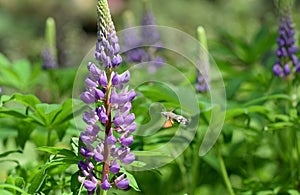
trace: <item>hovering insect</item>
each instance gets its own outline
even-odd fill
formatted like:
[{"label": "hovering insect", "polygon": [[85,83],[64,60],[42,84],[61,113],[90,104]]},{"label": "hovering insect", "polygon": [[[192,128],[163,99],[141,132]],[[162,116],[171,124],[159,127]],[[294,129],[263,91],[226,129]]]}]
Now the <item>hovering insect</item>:
[{"label": "hovering insect", "polygon": [[167,118],[167,120],[164,125],[163,127],[165,128],[169,128],[173,126],[174,122],[174,120],[181,124],[186,125],[190,124],[189,123],[189,120],[184,117],[180,115],[178,115],[172,112],[161,112],[161,115]]}]

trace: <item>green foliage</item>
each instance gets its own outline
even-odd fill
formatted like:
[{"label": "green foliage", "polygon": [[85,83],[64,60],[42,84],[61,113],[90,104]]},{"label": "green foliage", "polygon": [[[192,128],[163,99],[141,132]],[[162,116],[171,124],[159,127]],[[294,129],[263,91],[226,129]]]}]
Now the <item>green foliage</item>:
[{"label": "green foliage", "polygon": [[[159,10],[163,10],[166,5],[171,12],[167,22],[171,18],[183,27],[203,25],[208,36],[207,49],[218,65],[223,76],[226,88],[227,102],[226,115],[222,131],[214,147],[205,156],[199,156],[199,149],[207,132],[212,114],[220,107],[211,103],[210,94],[194,94],[197,101],[196,106],[182,105],[177,92],[187,95],[187,83],[182,82],[168,72],[158,70],[157,75],[172,79],[173,84],[151,81],[138,85],[135,89],[138,95],[131,105],[136,116],[137,133],[131,149],[138,159],[128,167],[122,168],[121,173],[125,173],[130,180],[130,191],[112,189],[107,194],[173,194],[181,194],[209,195],[213,194],[270,195],[299,195],[300,175],[300,147],[299,143],[300,113],[300,100],[299,75],[292,80],[283,80],[273,76],[272,69],[275,59],[273,54],[276,43],[275,17],[265,10],[268,16],[258,18],[257,12],[246,6],[246,1],[229,1],[225,3],[217,0],[213,2],[189,0],[189,4],[183,1],[165,4],[159,1]],[[76,117],[81,114],[86,107],[77,99],[71,99],[76,67],[42,70],[40,60],[35,61],[31,58],[11,61],[0,52],[0,87],[4,89],[0,97],[0,167],[0,194],[6,195],[17,194],[88,194],[78,180],[79,172],[77,164],[82,158],[78,155],[81,143],[78,138],[83,127]],[[162,128],[167,119],[161,116],[160,111],[172,111],[177,114],[181,114],[192,121],[197,117],[195,132],[191,136],[191,129],[175,122],[171,128]],[[186,74],[194,86],[194,70],[172,56],[165,54],[166,61]],[[149,165],[143,159],[175,159],[161,167],[142,171],[134,171],[145,168]],[[109,23],[111,22],[107,1],[98,1],[98,15]],[[210,22],[207,26],[200,23],[198,12],[216,20],[221,13],[224,20]],[[177,145],[191,141],[178,157],[172,158]],[[228,16],[220,11],[221,7],[229,10],[238,21],[226,20]],[[212,11],[214,17],[198,10],[200,5]],[[145,78],[147,73],[132,76],[133,84],[138,77]],[[51,34],[46,36],[54,46],[53,32],[47,32]],[[173,145],[166,150],[160,150],[171,141]],[[260,1],[258,5],[270,6],[270,2]],[[279,1],[284,6],[290,6],[290,1]],[[247,10],[253,15],[243,15],[242,12]],[[230,25],[230,28],[220,27],[222,25]],[[138,5],[138,2],[132,1],[131,4]],[[121,25],[116,16],[117,25]],[[249,34],[243,34],[251,28]],[[122,68],[127,68],[126,62]],[[200,117],[198,114],[196,110],[200,110]],[[239,21],[243,26],[238,26]]]}]

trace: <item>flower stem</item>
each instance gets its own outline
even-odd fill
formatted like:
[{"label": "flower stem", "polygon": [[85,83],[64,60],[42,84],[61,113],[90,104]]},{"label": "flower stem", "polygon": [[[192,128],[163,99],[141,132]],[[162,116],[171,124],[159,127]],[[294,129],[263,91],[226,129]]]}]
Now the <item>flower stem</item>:
[{"label": "flower stem", "polygon": [[107,195],[107,190],[101,190],[101,191],[100,195]]},{"label": "flower stem", "polygon": [[[107,72],[108,77],[108,81],[109,81],[107,86],[105,98],[105,105],[106,113],[108,117],[108,119],[105,125],[105,131],[104,150],[104,160],[102,174],[102,183],[105,179],[106,175],[108,175],[109,171],[110,159],[110,150],[109,146],[106,141],[110,133],[111,129],[111,106],[110,102],[111,86],[111,77],[112,71],[110,68]],[[101,190],[104,191],[106,190]]]},{"label": "flower stem", "polygon": [[193,158],[192,169],[192,181],[190,189],[190,193],[193,194],[195,193],[195,191],[197,184],[199,173],[200,165],[200,157],[196,151],[199,150],[202,142],[201,136],[199,132],[199,130],[196,135],[196,144]]},{"label": "flower stem", "polygon": [[228,176],[225,165],[224,161],[219,148],[219,146],[218,144],[216,149],[217,153],[217,156],[219,163],[221,171],[222,176],[225,183],[227,189],[230,195],[235,195],[234,191],[233,190]]}]

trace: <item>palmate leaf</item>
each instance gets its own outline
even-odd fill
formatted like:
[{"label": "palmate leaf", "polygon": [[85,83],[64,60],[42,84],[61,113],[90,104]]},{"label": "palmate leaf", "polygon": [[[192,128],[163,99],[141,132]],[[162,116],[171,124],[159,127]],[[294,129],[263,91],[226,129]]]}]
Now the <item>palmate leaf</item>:
[{"label": "palmate leaf", "polygon": [[24,95],[16,93],[17,94],[12,95],[9,99],[5,98],[8,100],[3,101],[3,104],[7,103],[11,101],[15,101],[25,106],[25,107],[29,107],[33,109],[35,108],[35,105],[41,103],[39,99],[36,96],[32,95]]},{"label": "palmate leaf", "polygon": [[18,134],[16,141],[17,141],[17,145],[19,145],[23,150],[27,141],[30,137],[31,134],[34,130],[36,126],[35,124],[30,122],[24,121],[21,120],[18,124],[17,126]]},{"label": "palmate leaf", "polygon": [[224,43],[225,47],[223,49],[228,50],[241,61],[247,64],[253,64],[261,59],[264,54],[272,48],[272,47],[276,41],[276,38],[277,34],[269,31],[270,28],[266,25],[262,25],[262,27],[258,30],[253,39],[249,42],[245,39],[243,38],[239,38],[228,32],[224,31],[220,33],[224,36],[222,40],[228,40],[228,44]]},{"label": "palmate leaf", "polygon": [[[63,104],[51,104],[41,103],[39,99],[33,95],[29,95],[15,94],[11,96],[5,96],[1,97],[0,105],[3,105],[0,108],[0,116],[18,118],[23,120],[21,122],[25,123],[26,130],[19,131],[20,144],[22,148],[23,147],[27,139],[34,128],[34,125],[38,125],[44,127],[49,130],[50,129],[54,129],[61,141],[65,135],[70,123],[69,122],[75,115],[81,112],[84,107],[81,102],[77,102],[71,99],[66,100]],[[23,108],[19,106],[17,107],[13,104],[8,104],[16,102],[19,103]]]},{"label": "palmate leaf", "polygon": [[13,117],[21,119],[24,119],[28,117],[23,113],[19,111],[21,110],[19,109],[12,109],[0,108],[0,116],[9,117]]},{"label": "palmate leaf", "polygon": [[41,120],[46,127],[50,126],[52,122],[56,116],[61,110],[61,105],[59,104],[48,104],[45,103],[41,104],[36,104],[35,107],[36,109],[35,116]]},{"label": "palmate leaf", "polygon": [[79,160],[75,153],[70,150],[62,148],[54,147],[48,147],[44,146],[46,147],[41,147],[37,148],[37,150],[42,151],[48,152],[48,153],[56,155],[54,158],[50,159],[51,160],[38,169],[36,171],[32,178],[31,186],[29,188],[29,192],[31,193],[35,193],[39,191],[42,187],[44,184],[47,175],[50,175],[47,173],[62,173],[65,169],[71,165],[76,164],[77,164]]},{"label": "palmate leaf", "polygon": [[65,101],[61,107],[61,109],[59,113],[57,113],[57,114],[52,122],[52,124],[53,126],[60,125],[72,119],[73,119],[74,115],[76,115],[80,113],[85,109],[86,105],[83,105],[81,101],[77,101],[74,99],[69,99]]}]

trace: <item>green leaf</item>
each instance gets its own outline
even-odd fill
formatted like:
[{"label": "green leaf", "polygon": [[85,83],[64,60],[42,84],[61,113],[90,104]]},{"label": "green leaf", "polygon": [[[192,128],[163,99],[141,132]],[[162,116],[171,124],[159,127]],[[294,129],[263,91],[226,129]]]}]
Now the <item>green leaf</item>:
[{"label": "green leaf", "polygon": [[43,103],[41,104],[36,104],[36,111],[37,111],[35,115],[44,123],[45,127],[50,127],[57,114],[61,111],[61,105],[59,104],[49,104]]},{"label": "green leaf", "polygon": [[1,68],[6,67],[7,67],[11,64],[9,60],[1,53],[0,54],[0,66]]},{"label": "green leaf", "polygon": [[54,127],[54,129],[56,132],[58,136],[59,140],[59,141],[63,141],[62,140],[65,135],[67,130],[70,125],[70,123],[68,122],[66,122],[62,124]]},{"label": "green leaf", "polygon": [[29,62],[30,61],[24,60],[20,60],[15,62],[14,63],[12,67],[14,71],[18,76],[18,79],[21,85],[21,86],[25,87],[25,88],[29,86],[29,81],[31,73],[31,66]]},{"label": "green leaf", "polygon": [[71,190],[73,193],[74,194],[78,194],[78,191],[81,185],[81,183],[79,183],[78,179],[79,171],[75,172],[71,177]]},{"label": "green leaf", "polygon": [[145,163],[141,161],[135,161],[131,163],[130,166],[136,167],[140,168],[146,166],[146,163]]},{"label": "green leaf", "polygon": [[[54,121],[53,120],[53,125],[60,125],[74,118],[74,113],[78,113],[77,112],[82,110],[85,109],[85,105],[82,104],[82,102],[76,102],[75,100],[69,99],[63,103],[61,110],[57,115]],[[74,109],[73,111],[73,107],[74,105]]]},{"label": "green leaf", "polygon": [[77,157],[74,152],[68,149],[61,148],[57,147],[51,147],[45,146],[43,147],[38,147],[37,150],[47,152],[51,154],[57,155],[61,155],[72,158],[75,157]]},{"label": "green leaf", "polygon": [[[9,191],[3,189],[0,189],[0,194],[3,195],[15,195]],[[1,184],[0,187],[1,188]]]},{"label": "green leaf", "polygon": [[[9,184],[0,184],[0,194],[2,195],[2,191],[1,188],[12,189],[19,192],[23,195],[28,195],[28,193],[27,193],[23,190],[16,186]],[[3,193],[5,194],[7,192],[9,192],[7,191],[5,192]],[[7,193],[10,194],[12,193]]]},{"label": "green leaf", "polygon": [[[8,176],[5,182],[6,184],[10,184],[17,187],[21,189],[24,188],[25,184],[25,182],[23,178],[21,177],[16,177],[11,175],[9,176]],[[12,188],[9,191],[13,192],[15,194],[20,194],[16,192],[19,190],[18,189]]]},{"label": "green leaf", "polygon": [[8,101],[11,97],[7,95],[1,95],[0,98],[0,107],[3,106],[3,102]]},{"label": "green leaf", "polygon": [[24,95],[16,93],[17,94],[12,95],[10,99],[2,102],[6,103],[10,101],[16,101],[20,103],[26,107],[30,107],[34,109],[36,104],[37,104],[41,103],[39,99],[36,96],[32,95]]},{"label": "green leaf", "polygon": [[206,163],[220,173],[221,173],[220,167],[217,157],[211,153],[209,153],[202,157],[202,158]]},{"label": "green leaf", "polygon": [[258,98],[250,101],[243,105],[246,107],[251,105],[254,104],[262,103],[268,100],[284,99],[290,101],[291,101],[291,97],[285,94],[273,94],[275,95],[270,95]]},{"label": "green leaf", "polygon": [[291,189],[287,191],[290,195],[300,195],[300,194],[297,190]]},{"label": "green leaf", "polygon": [[16,163],[19,167],[20,165],[20,163],[16,160],[7,159],[3,160],[0,160],[0,164],[1,162],[5,162]]},{"label": "green leaf", "polygon": [[24,178],[20,177],[16,177],[18,178],[15,178],[15,186],[22,188],[24,188],[25,184],[25,182]]},{"label": "green leaf", "polygon": [[137,89],[138,90],[142,92],[144,96],[150,99],[154,102],[165,102],[172,103],[176,105],[180,104],[177,96],[174,92],[174,91],[169,88],[171,87],[168,87],[162,84],[158,83],[152,84],[151,82],[151,84],[139,86]]},{"label": "green leaf", "polygon": [[13,71],[11,67],[4,67],[0,69],[0,84],[3,85],[11,87],[18,89],[20,89],[23,87],[20,87],[20,83],[18,75]]},{"label": "green leaf", "polygon": [[10,150],[12,151],[8,151],[0,154],[0,158],[2,158],[8,156],[9,154],[16,153],[22,153],[22,151],[20,150]]},{"label": "green leaf", "polygon": [[18,132],[17,143],[23,150],[27,141],[30,137],[31,134],[34,130],[36,126],[35,125],[35,124],[23,121],[21,121],[18,125]]},{"label": "green leaf", "polygon": [[272,195],[275,193],[271,190],[267,190],[263,191],[257,192],[257,195]]},{"label": "green leaf", "polygon": [[21,109],[16,110],[18,109],[12,109],[0,108],[0,115],[12,117],[23,119],[27,118],[27,116],[19,111]]},{"label": "green leaf", "polygon": [[39,190],[43,184],[47,175],[45,169],[41,169],[43,170],[38,171],[34,176],[31,182],[31,184],[28,190],[28,191],[30,194],[34,194],[34,193],[39,191]]},{"label": "green leaf", "polygon": [[226,111],[226,119],[228,119],[236,117],[242,115],[247,115],[251,113],[259,113],[263,115],[267,115],[270,111],[267,107],[263,106],[249,106],[251,107],[240,108],[236,108],[230,109]]},{"label": "green leaf", "polygon": [[67,166],[74,164],[78,164],[79,158],[77,157],[56,157],[55,159],[51,160],[52,161],[48,163],[46,167],[47,168],[49,168],[53,166],[62,165],[69,165]]},{"label": "green leaf", "polygon": [[293,127],[294,125],[293,123],[289,122],[276,122],[278,123],[269,124],[267,127],[268,130],[282,130],[287,128],[288,127]]}]

